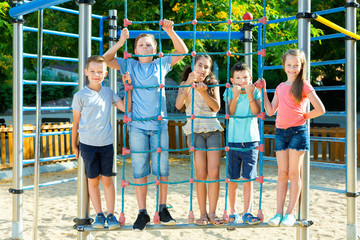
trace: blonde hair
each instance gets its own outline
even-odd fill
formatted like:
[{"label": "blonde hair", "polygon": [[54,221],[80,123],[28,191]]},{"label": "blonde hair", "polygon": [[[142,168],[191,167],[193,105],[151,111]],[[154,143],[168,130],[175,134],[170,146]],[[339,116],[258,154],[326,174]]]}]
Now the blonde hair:
[{"label": "blonde hair", "polygon": [[302,50],[296,49],[291,49],[287,51],[283,55],[282,59],[282,63],[284,70],[285,68],[285,63],[287,56],[291,55],[292,56],[296,57],[300,60],[301,64],[301,68],[299,73],[294,82],[292,85],[291,92],[293,95],[295,99],[296,103],[300,103],[303,97],[302,94],[306,73],[306,59],[305,54]]},{"label": "blonde hair", "polygon": [[157,49],[157,40],[156,42],[155,38],[153,34],[141,34],[137,36],[135,40],[135,48],[137,47],[137,43],[139,39],[143,38],[148,37],[151,39],[154,44],[154,48]]},{"label": "blonde hair", "polygon": [[87,59],[86,65],[86,69],[88,69],[89,65],[91,62],[102,63],[106,66],[106,62],[103,56],[95,55],[91,56]]}]

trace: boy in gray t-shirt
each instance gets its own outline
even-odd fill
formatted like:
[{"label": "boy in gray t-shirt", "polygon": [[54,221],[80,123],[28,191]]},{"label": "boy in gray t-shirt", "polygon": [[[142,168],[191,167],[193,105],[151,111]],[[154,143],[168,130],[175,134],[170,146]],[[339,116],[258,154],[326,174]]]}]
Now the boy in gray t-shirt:
[{"label": "boy in gray t-shirt", "polygon": [[[104,228],[106,219],[109,229],[115,229],[121,226],[114,215],[115,197],[115,190],[112,177],[113,157],[114,154],[113,143],[112,129],[110,121],[110,113],[113,104],[120,110],[125,112],[125,100],[121,100],[110,88],[100,85],[108,73],[105,60],[102,56],[92,56],[87,59],[85,74],[88,78],[89,84],[74,95],[72,106],[73,110],[72,147],[77,159],[79,156],[79,147],[85,166],[85,170],[88,180],[88,188],[91,201],[97,214],[93,226],[95,228]],[[107,217],[103,214],[99,188],[100,178],[104,187],[105,197],[107,205]],[[131,94],[129,90],[127,101],[127,111],[131,111]],[[124,83],[132,83],[128,72],[123,78]]]}]

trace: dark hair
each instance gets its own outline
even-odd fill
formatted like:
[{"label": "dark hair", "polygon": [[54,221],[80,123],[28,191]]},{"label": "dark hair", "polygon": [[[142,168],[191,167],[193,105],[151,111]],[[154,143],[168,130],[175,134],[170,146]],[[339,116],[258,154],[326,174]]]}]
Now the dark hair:
[{"label": "dark hair", "polygon": [[305,55],[303,51],[298,49],[291,49],[284,53],[284,54],[282,58],[282,63],[284,70],[285,68],[285,62],[288,55],[298,57],[301,63],[301,67],[300,72],[296,78],[292,85],[291,92],[293,94],[296,103],[300,103],[303,97],[302,94],[306,73],[306,60]]},{"label": "dark hair", "polygon": [[245,63],[241,62],[239,62],[235,64],[231,69],[231,77],[234,78],[234,73],[240,71],[248,71],[251,77],[251,75],[252,75],[250,67]]},{"label": "dark hair", "polygon": [[93,55],[91,56],[87,59],[86,65],[86,69],[88,69],[89,64],[92,62],[100,63],[104,63],[106,67],[106,62],[103,56],[95,55]]}]

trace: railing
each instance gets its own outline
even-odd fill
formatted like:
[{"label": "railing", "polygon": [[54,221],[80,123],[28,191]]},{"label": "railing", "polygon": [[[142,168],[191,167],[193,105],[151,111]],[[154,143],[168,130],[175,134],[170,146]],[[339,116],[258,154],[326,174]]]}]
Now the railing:
[{"label": "railing", "polygon": [[[72,123],[68,123],[42,124],[41,132],[47,134],[41,137],[41,154],[42,162],[48,161],[64,161],[73,160],[71,144],[71,135]],[[317,162],[336,163],[345,164],[345,142],[311,140],[311,160]],[[13,134],[13,130],[12,126],[7,127],[3,125],[0,128],[0,142],[1,156],[0,169],[11,168],[13,160],[12,151],[13,147],[12,142]],[[185,123],[180,121],[169,121],[168,125],[169,135],[169,149],[183,149],[187,147],[186,141],[186,137],[182,130]],[[31,164],[34,157],[34,138],[35,126],[28,124],[23,127],[24,134],[30,134],[29,137],[25,137],[23,142],[24,150],[23,155],[25,164]],[[336,127],[311,127],[310,134],[314,137],[345,138],[345,128]],[[123,146],[123,120],[117,120],[117,132],[118,154],[121,154]],[[275,157],[274,146],[274,138],[270,137],[265,137],[265,149],[264,156]],[[264,130],[265,135],[273,135],[275,126],[266,123]],[[180,155],[186,155],[190,152],[182,150],[173,152]],[[225,131],[222,138],[223,146],[225,145]],[[360,139],[360,128],[357,133],[357,138]],[[360,142],[358,142],[358,155],[360,148]],[[360,167],[360,161],[358,161],[358,167]],[[129,148],[128,140],[126,146]],[[223,126],[226,132],[226,125]]]}]

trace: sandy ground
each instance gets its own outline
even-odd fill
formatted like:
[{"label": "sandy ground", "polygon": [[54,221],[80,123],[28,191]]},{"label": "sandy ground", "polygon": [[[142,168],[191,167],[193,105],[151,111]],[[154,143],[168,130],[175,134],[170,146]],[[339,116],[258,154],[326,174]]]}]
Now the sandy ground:
[{"label": "sandy ground", "polygon": [[[74,181],[42,188],[40,190],[39,208],[38,239],[76,239],[77,233],[73,228],[73,219],[77,213],[77,185]],[[223,228],[215,229],[155,230],[139,232],[127,231],[98,232],[91,234],[97,239],[198,239],[296,239],[296,228],[253,228],[249,227],[230,232]],[[315,222],[309,229],[311,239],[346,239],[346,197],[342,194],[318,190],[310,190],[310,219]],[[168,203],[172,205],[170,211],[173,217],[180,223],[186,224],[188,215],[190,202],[189,183],[178,185],[169,185]],[[1,180],[0,185],[0,208],[2,212],[0,216],[0,239],[11,239],[12,195],[8,193],[8,189],[11,185],[11,180]],[[344,170],[326,170],[312,167],[310,184],[324,187],[328,187],[345,190],[345,175]],[[33,205],[34,190],[27,190],[23,195],[23,207],[24,239],[32,239]],[[274,215],[276,201],[275,184],[266,182],[263,186],[262,208],[266,221]],[[133,187],[125,187],[125,210],[126,224],[131,225],[135,220],[137,213],[137,208],[135,194]],[[176,181],[188,179],[190,168],[189,160],[171,160],[170,181]],[[42,183],[77,176],[77,171],[75,169],[70,171],[42,174],[40,178]],[[148,211],[152,217],[155,211],[155,188],[150,185],[148,195]],[[221,189],[217,214],[222,217],[225,204],[225,183],[221,183]],[[264,166],[264,178],[276,180],[276,170],[275,166]],[[254,209],[253,213],[257,213],[259,198],[259,183],[254,183]],[[131,179],[131,164],[125,163],[125,175],[127,179]],[[195,193],[193,199],[193,206],[195,217],[199,216]],[[33,184],[33,176],[24,178],[24,186]],[[121,213],[121,190],[117,198],[117,211]],[[242,211],[241,185],[239,195],[238,211]],[[118,181],[120,183],[122,164],[118,164],[119,172]],[[225,163],[221,167],[221,179],[225,174]],[[357,205],[358,221],[360,214],[360,204]],[[91,207],[90,213],[94,218],[94,211]],[[360,172],[358,167],[357,171],[358,177]],[[357,231],[360,232],[360,226]]]}]

